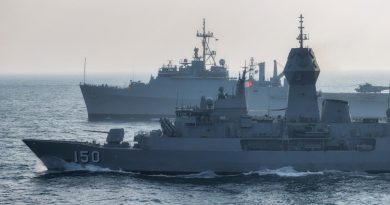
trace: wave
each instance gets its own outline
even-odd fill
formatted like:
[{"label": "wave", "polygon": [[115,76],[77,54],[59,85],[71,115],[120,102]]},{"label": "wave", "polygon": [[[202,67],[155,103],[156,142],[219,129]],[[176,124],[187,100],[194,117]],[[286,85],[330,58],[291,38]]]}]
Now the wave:
[{"label": "wave", "polygon": [[201,172],[193,174],[184,175],[181,177],[186,178],[214,178],[222,176],[217,174],[213,171],[204,171],[202,172]]},{"label": "wave", "polygon": [[98,172],[112,172],[114,171],[108,168],[105,168],[90,164],[80,165],[82,164],[72,163],[65,163],[64,166],[64,171],[81,171]]},{"label": "wave", "polygon": [[99,165],[87,164],[80,164],[72,162],[67,162],[61,159],[53,158],[45,158],[46,163],[53,164],[57,167],[61,167],[61,171],[55,170],[49,170],[44,164],[41,160],[38,160],[35,166],[35,170],[38,172],[73,172],[77,171],[96,172],[111,172],[126,173],[130,173],[132,172],[127,172],[120,170],[113,170],[109,168],[103,167],[97,166]]},{"label": "wave", "polygon": [[223,176],[217,174],[213,171],[202,171],[202,172],[190,174],[186,174],[170,175],[163,174],[153,175],[149,175],[147,176],[159,177],[176,178],[194,179],[208,179],[220,177]]},{"label": "wave", "polygon": [[93,172],[104,172],[123,173],[130,173],[132,172],[127,172],[120,170],[113,170],[109,168],[101,167],[96,165],[90,164],[79,164],[72,162],[63,162],[63,171],[60,172],[74,172],[78,171]]},{"label": "wave", "polygon": [[35,165],[35,171],[38,172],[44,172],[48,171],[47,167],[45,166],[41,160],[37,160],[37,161]]},{"label": "wave", "polygon": [[[153,175],[127,171],[119,170],[112,170],[112,169],[90,164],[83,164],[83,165],[71,162],[65,162],[63,166],[64,168],[63,172],[71,172],[78,171],[116,173],[129,174],[141,176],[160,177],[173,178],[196,179],[207,179],[232,177],[245,176],[260,176],[275,175],[281,177],[303,177],[313,175],[322,175],[325,173],[339,173],[342,171],[330,170],[318,171],[314,172],[310,171],[297,171],[291,166],[282,167],[277,169],[262,169],[254,171],[244,173],[230,174],[228,175],[224,174],[220,174],[210,170],[197,173],[185,174],[172,175],[166,174],[153,174]],[[44,172],[48,171],[42,162],[38,161],[36,165],[36,172]],[[363,176],[366,177],[367,175],[363,173],[359,173],[359,175],[356,173],[352,173],[357,176]]]},{"label": "wave", "polygon": [[288,166],[284,167],[280,167],[282,168],[271,170],[273,169],[264,169],[247,173],[244,173],[244,175],[251,175],[255,174],[261,176],[272,175],[276,175],[280,177],[302,177],[312,175],[323,175],[324,173],[324,171],[313,172],[309,171],[305,171],[303,172],[295,170],[292,166]]},{"label": "wave", "polygon": [[327,171],[320,171],[316,172],[306,171],[303,172],[295,170],[292,166],[288,166],[286,167],[282,167],[278,169],[262,169],[260,170],[243,173],[233,174],[225,175],[227,174],[217,174],[216,172],[212,171],[205,171],[197,173],[192,174],[174,175],[166,175],[162,174],[158,175],[151,175],[149,176],[162,177],[172,178],[201,179],[205,179],[233,177],[246,176],[260,176],[275,175],[281,177],[303,177],[311,175],[322,175]]}]

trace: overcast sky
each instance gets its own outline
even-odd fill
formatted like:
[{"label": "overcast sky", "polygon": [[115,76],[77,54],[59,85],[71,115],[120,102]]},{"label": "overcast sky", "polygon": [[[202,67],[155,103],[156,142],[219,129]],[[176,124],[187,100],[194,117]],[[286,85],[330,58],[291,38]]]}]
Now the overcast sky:
[{"label": "overcast sky", "polygon": [[87,57],[89,73],[134,73],[155,74],[160,66],[170,60],[177,64],[180,59],[191,58],[194,46],[200,47],[200,41],[195,36],[197,30],[201,29],[202,19],[206,18],[207,29],[213,32],[220,41],[212,45],[217,51],[217,58],[224,58],[234,74],[243,65],[245,60],[252,56],[258,61],[265,61],[269,64],[266,72],[270,72],[273,58],[284,65],[290,48],[298,46],[296,38],[298,34],[298,16],[302,13],[305,17],[305,32],[309,33],[310,39],[306,44],[314,49],[322,72],[381,72],[386,73],[390,68],[390,0],[276,0],[152,0],[0,0],[0,74],[77,74],[82,73],[83,58]]}]

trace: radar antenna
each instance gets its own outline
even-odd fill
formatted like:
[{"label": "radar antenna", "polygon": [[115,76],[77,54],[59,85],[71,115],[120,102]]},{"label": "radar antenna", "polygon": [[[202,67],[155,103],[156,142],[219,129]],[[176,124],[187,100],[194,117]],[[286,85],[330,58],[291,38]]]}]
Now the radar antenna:
[{"label": "radar antenna", "polygon": [[249,67],[249,79],[253,79],[254,78],[254,74],[258,72],[259,71],[255,70],[256,66],[256,64],[253,57],[250,58],[250,63],[248,69]]},{"label": "radar antenna", "polygon": [[202,38],[203,60],[203,69],[205,69],[208,60],[211,59],[211,65],[216,65],[215,58],[216,52],[211,50],[209,46],[209,38],[214,38],[214,37],[213,33],[208,31],[206,33],[206,23],[204,18],[203,20],[203,25],[202,32],[197,31],[197,32],[196,36]]},{"label": "radar antenna", "polygon": [[300,26],[298,27],[300,31],[299,37],[298,35],[297,40],[299,40],[300,46],[300,48],[303,48],[303,44],[304,40],[308,40],[308,38],[307,34],[303,34],[303,28],[304,30],[303,21],[304,18],[302,14],[299,16],[300,22],[299,20]]},{"label": "radar antenna", "polygon": [[[240,68],[243,68],[244,69],[242,79],[244,79],[244,75],[246,74],[248,68],[246,60],[245,61],[244,66]],[[239,71],[239,79],[241,79],[241,75]]]},{"label": "radar antenna", "polygon": [[245,59],[244,66],[240,68],[243,68],[245,71],[248,67]]}]

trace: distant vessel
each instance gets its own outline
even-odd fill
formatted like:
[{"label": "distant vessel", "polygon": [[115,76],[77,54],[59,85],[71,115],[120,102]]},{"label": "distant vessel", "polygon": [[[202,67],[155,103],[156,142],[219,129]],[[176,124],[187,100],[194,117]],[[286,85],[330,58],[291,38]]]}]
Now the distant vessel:
[{"label": "distant vessel", "polygon": [[358,85],[358,88],[355,89],[356,92],[363,93],[380,93],[385,90],[389,90],[390,86],[376,86],[369,83],[365,83],[365,84]]},{"label": "distant vessel", "polygon": [[[237,80],[229,77],[229,73],[224,59],[220,59],[218,65],[216,62],[216,52],[210,49],[210,40],[215,38],[213,33],[206,31],[206,25],[204,19],[202,31],[198,31],[196,36],[201,38],[202,46],[202,51],[195,47],[193,57],[191,61],[187,59],[180,61],[180,67],[173,65],[171,61],[159,69],[157,77],[151,77],[148,83],[143,83],[139,81],[132,81],[128,87],[116,87],[104,85],[95,85],[83,83],[79,85],[83,95],[87,110],[89,119],[103,119],[109,117],[146,117],[173,116],[175,111],[175,107],[183,104],[194,105],[198,103],[198,99],[202,96],[214,97],[213,91],[222,86],[229,91],[233,90]],[[287,103],[288,84],[285,79],[282,85],[283,72],[278,73],[278,63],[274,61],[273,75],[267,81],[265,71],[265,62],[255,63],[252,57],[248,67],[249,75],[246,92],[247,96],[248,110],[251,115],[261,115],[266,114],[275,116],[284,114]],[[386,95],[382,93],[372,93],[368,92],[356,93],[332,93],[320,92],[319,104],[321,109],[321,103],[323,99],[328,98],[343,100],[349,100],[351,108],[351,115],[358,118],[384,116],[383,111],[386,107]],[[258,72],[258,81],[254,78]]]},{"label": "distant vessel", "polygon": [[139,133],[135,136],[133,145],[124,141],[124,129],[111,129],[104,145],[78,141],[23,139],[24,143],[40,158],[49,170],[62,170],[68,162],[83,166],[90,164],[105,168],[144,173],[166,173],[170,174],[212,171],[219,173],[238,173],[254,171],[261,169],[275,169],[290,166],[299,171],[339,170],[346,171],[390,172],[390,122],[390,108],[387,109],[387,122],[378,122],[378,119],[365,119],[361,122],[353,122],[350,117],[348,102],[339,100],[327,99],[323,102],[322,110],[320,115],[317,98],[316,83],[320,70],[312,49],[303,47],[303,42],[307,39],[303,31],[303,18],[301,14],[300,21],[299,48],[291,48],[284,71],[289,85],[287,109],[284,117],[253,117],[248,115],[247,111],[245,91],[246,69],[238,79],[234,94],[228,94],[220,87],[216,100],[201,98],[199,106],[186,107],[177,107],[174,124],[166,118],[160,119],[161,129]]}]

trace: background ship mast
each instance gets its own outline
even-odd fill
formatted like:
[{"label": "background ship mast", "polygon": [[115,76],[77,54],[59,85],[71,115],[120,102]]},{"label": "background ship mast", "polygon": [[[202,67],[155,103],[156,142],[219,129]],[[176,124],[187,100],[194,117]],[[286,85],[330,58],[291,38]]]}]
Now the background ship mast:
[{"label": "background ship mast", "polygon": [[297,40],[299,40],[300,46],[300,48],[303,48],[303,44],[304,40],[308,40],[308,38],[306,34],[303,34],[303,30],[304,28],[303,24],[303,20],[304,16],[303,18],[302,13],[299,17],[300,21],[299,20],[300,26],[298,27],[300,31],[299,37],[298,35]]},{"label": "background ship mast", "polygon": [[209,46],[209,38],[214,38],[214,37],[213,33],[208,31],[206,33],[206,26],[205,19],[203,19],[203,25],[202,32],[197,31],[197,32],[196,36],[202,38],[203,60],[203,69],[206,69],[206,65],[210,65],[206,63],[210,60],[211,60],[210,64],[212,65],[216,65],[215,59],[216,51],[212,51]]}]

